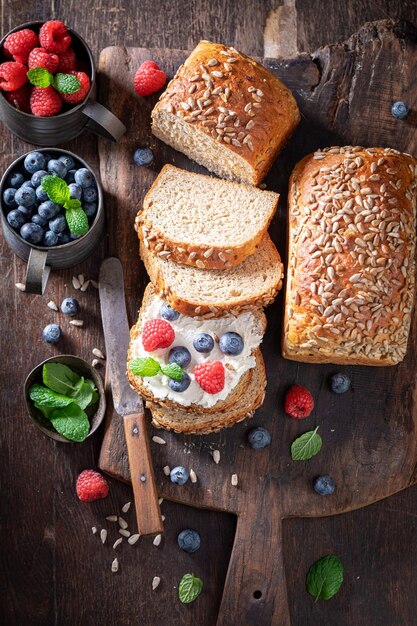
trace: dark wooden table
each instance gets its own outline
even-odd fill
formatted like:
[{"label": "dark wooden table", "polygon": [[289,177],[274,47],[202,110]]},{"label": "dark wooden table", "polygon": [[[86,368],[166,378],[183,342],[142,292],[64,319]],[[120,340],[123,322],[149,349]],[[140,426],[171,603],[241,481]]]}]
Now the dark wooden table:
[{"label": "dark wooden table", "polygon": [[[91,360],[93,347],[103,348],[97,293],[80,294],[72,288],[71,277],[83,271],[87,278],[97,278],[99,262],[108,252],[105,238],[96,255],[73,269],[53,273],[44,297],[21,294],[13,285],[23,279],[26,265],[14,257],[1,237],[0,242],[1,301],[0,364],[1,378],[0,417],[1,470],[1,623],[13,626],[56,624],[85,626],[142,624],[146,625],[214,625],[233,541],[235,522],[233,516],[193,509],[165,501],[161,506],[166,519],[166,535],[159,548],[146,541],[133,547],[124,545],[119,553],[120,571],[116,576],[109,571],[114,551],[91,534],[91,526],[103,527],[106,516],[116,512],[131,498],[131,488],[112,480],[109,499],[82,506],[74,495],[74,482],[80,470],[96,465],[101,433],[84,445],[58,445],[37,432],[27,418],[21,391],[24,378],[31,368],[44,358],[65,351]],[[192,48],[201,37],[226,42],[252,55],[287,56],[348,37],[365,21],[394,17],[417,23],[417,4],[412,0],[388,0],[345,2],[329,0],[286,0],[282,2],[243,0],[236,2],[220,0],[158,2],[154,0],[99,2],[90,1],[61,3],[24,0],[2,4],[2,34],[23,21],[56,17],[68,23],[88,41],[97,60],[100,49],[113,44],[149,47]],[[293,626],[409,626],[416,624],[417,592],[414,557],[417,547],[417,491],[415,487],[368,508],[333,518],[284,521],[285,562]],[[345,564],[346,581],[339,595],[328,603],[314,604],[305,591],[305,574],[311,562],[327,552],[337,552]],[[184,527],[196,528],[202,536],[202,548],[191,559],[193,571],[204,580],[204,594],[191,607],[180,606],[175,595],[180,576],[190,569],[190,558],[177,550],[176,535]],[[66,295],[76,295],[81,301],[86,326],[80,330],[63,323],[65,338],[57,348],[46,345],[41,338],[42,328],[55,317],[46,304],[50,298],[59,303]],[[97,142],[88,133],[68,146],[98,169]],[[1,169],[28,147],[1,128],[2,150]],[[161,585],[155,593],[150,589],[153,576],[161,576]],[[133,509],[126,516],[133,523]]]}]

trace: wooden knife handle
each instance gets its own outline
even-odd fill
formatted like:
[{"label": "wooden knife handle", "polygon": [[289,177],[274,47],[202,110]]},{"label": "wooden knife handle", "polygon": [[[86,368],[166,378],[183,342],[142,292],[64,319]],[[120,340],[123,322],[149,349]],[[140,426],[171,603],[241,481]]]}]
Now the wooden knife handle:
[{"label": "wooden knife handle", "polygon": [[133,490],[139,534],[144,535],[162,533],[164,529],[158,499],[153,469],[151,461],[150,450],[144,412],[125,416],[123,420],[129,460],[131,479]]}]

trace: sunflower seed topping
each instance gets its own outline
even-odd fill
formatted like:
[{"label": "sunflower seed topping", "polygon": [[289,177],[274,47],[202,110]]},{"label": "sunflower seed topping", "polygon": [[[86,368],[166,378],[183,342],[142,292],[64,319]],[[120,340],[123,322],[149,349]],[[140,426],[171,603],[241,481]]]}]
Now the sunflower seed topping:
[{"label": "sunflower seed topping", "polygon": [[155,591],[159,585],[161,580],[160,577],[156,576],[155,576],[152,581],[152,590]]}]

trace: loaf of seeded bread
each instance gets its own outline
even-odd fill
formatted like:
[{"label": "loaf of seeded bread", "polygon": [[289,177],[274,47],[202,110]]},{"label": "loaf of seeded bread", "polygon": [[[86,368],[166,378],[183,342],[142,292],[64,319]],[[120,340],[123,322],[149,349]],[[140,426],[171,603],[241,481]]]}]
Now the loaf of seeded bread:
[{"label": "loaf of seeded bread", "polygon": [[415,254],[417,159],[388,148],[348,147],[327,148],[305,157],[296,167],[291,177],[289,195],[289,258],[286,289],[283,346],[283,357],[306,362],[374,365],[395,365],[405,358],[413,305],[415,284]]},{"label": "loaf of seeded bread", "polygon": [[209,317],[219,317],[228,312],[235,314],[250,307],[262,307],[272,303],[276,295],[282,286],[283,268],[279,254],[267,233],[255,253],[237,266],[230,269],[220,270],[207,270],[179,264],[164,258],[160,253],[151,253],[145,245],[141,245],[140,250],[146,269],[157,292],[174,308],[185,315]]},{"label": "loaf of seeded bread", "polygon": [[263,66],[231,47],[207,41],[201,41],[175,75],[152,112],[152,131],[154,135],[223,178],[258,185],[267,173],[276,157],[285,144],[300,121],[300,115],[295,101],[289,89]]},{"label": "loaf of seeded bread", "polygon": [[250,371],[250,378],[247,385],[233,406],[226,410],[209,413],[190,413],[179,407],[168,409],[154,402],[147,402],[147,406],[151,412],[154,426],[185,434],[206,434],[218,431],[223,428],[232,426],[237,423],[253,416],[254,411],[262,404],[265,396],[266,376],[264,364],[261,352],[256,350],[257,363],[255,368]]},{"label": "loaf of seeded bread", "polygon": [[182,170],[170,165],[165,165],[144,199],[143,209],[139,211],[136,220],[136,229],[143,244],[152,252],[159,253],[162,258],[204,269],[225,269],[236,266],[256,251],[266,232],[277,206],[279,194]]}]

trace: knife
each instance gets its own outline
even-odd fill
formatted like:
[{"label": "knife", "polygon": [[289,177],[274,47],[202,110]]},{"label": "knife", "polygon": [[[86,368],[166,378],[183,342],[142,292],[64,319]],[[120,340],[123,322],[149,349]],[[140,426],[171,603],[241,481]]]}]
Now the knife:
[{"label": "knife", "polygon": [[139,533],[145,535],[160,533],[164,531],[151,459],[142,399],[140,395],[130,387],[126,374],[128,349],[130,337],[125,300],[123,270],[119,259],[111,257],[103,261],[99,274],[99,290],[102,321],[114,408],[117,414],[123,417],[124,430],[127,444],[129,464]]}]

